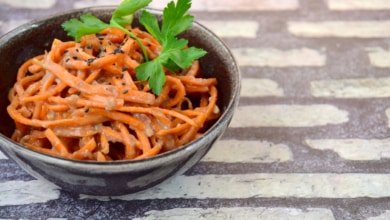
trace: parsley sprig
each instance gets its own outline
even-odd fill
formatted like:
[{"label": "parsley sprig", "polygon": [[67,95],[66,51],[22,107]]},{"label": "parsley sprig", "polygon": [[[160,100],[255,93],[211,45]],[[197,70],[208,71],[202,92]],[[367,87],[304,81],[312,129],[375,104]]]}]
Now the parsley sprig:
[{"label": "parsley sprig", "polygon": [[98,33],[108,27],[115,27],[122,30],[137,41],[140,45],[144,53],[145,61],[136,68],[136,76],[138,80],[148,80],[148,83],[154,94],[159,95],[162,91],[163,86],[166,80],[164,68],[172,72],[187,68],[191,65],[193,61],[200,58],[206,54],[205,50],[195,47],[188,47],[188,40],[178,38],[177,36],[191,27],[194,17],[187,13],[191,6],[191,0],[178,0],[176,4],[172,1],[164,8],[161,28],[157,19],[147,11],[142,11],[139,21],[151,35],[157,39],[162,46],[162,50],[158,57],[154,58],[153,60],[149,60],[145,49],[143,45],[137,37],[124,27],[131,24],[133,20],[133,14],[137,11],[147,6],[152,0],[124,0],[115,10],[108,24],[91,14],[87,14],[80,16],[80,20],[74,19],[70,19],[61,25],[68,34],[78,40],[85,35]]},{"label": "parsley sprig", "polygon": [[125,28],[128,25],[132,23],[133,19],[133,14],[137,11],[149,5],[152,0],[123,0],[113,13],[113,14],[108,24],[104,22],[90,13],[86,14],[80,16],[80,20],[74,18],[64,22],[62,25],[63,29],[69,34],[67,35],[74,37],[77,42],[80,38],[86,35],[99,33],[101,31],[107,28],[112,27],[118,28],[120,29],[133,38],[134,38],[141,47],[146,61],[148,61],[146,50],[141,42],[135,35]]},{"label": "parsley sprig", "polygon": [[180,69],[184,69],[190,66],[193,60],[199,59],[207,53],[202,49],[193,47],[186,48],[188,44],[188,40],[176,38],[176,36],[181,33],[190,28],[193,22],[194,18],[192,15],[186,14],[191,6],[191,0],[178,0],[176,5],[172,2],[168,3],[163,12],[162,25],[160,29],[157,18],[152,15],[147,11],[143,11],[140,17],[140,22],[152,36],[156,38],[162,45],[162,50],[159,56],[153,60],[142,64],[136,68],[137,74],[137,78],[141,80],[149,80],[149,85],[155,94],[160,94],[162,90],[162,87],[165,82],[165,75],[163,66],[173,72],[174,72]]}]

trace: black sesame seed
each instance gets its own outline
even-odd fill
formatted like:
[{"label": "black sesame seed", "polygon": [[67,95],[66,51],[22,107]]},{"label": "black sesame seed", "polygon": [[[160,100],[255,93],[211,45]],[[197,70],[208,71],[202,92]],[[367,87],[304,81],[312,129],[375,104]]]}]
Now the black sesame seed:
[{"label": "black sesame seed", "polygon": [[122,49],[118,48],[116,48],[113,53],[114,54],[122,53],[123,55],[125,53]]},{"label": "black sesame seed", "polygon": [[91,64],[96,58],[91,58],[87,60],[87,65],[90,66]]}]

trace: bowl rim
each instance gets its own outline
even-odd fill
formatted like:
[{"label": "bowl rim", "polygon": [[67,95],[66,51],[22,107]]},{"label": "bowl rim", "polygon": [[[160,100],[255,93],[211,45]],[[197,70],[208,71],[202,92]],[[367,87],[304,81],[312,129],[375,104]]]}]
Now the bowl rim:
[{"label": "bowl rim", "polygon": [[[27,153],[37,158],[43,157],[46,162],[51,162],[56,164],[60,163],[86,166],[91,167],[96,166],[101,168],[102,165],[107,167],[110,166],[127,165],[132,164],[136,165],[145,163],[146,162],[153,162],[157,165],[160,158],[174,158],[173,155],[179,153],[191,152],[196,150],[201,145],[201,141],[207,138],[217,136],[217,130],[221,129],[225,125],[227,127],[230,121],[225,121],[231,118],[238,103],[240,95],[241,85],[241,72],[236,59],[224,41],[212,31],[194,19],[191,29],[194,28],[201,30],[218,42],[232,61],[235,74],[236,85],[232,86],[232,97],[221,116],[199,137],[186,144],[169,151],[148,158],[133,160],[96,161],[70,159],[53,156],[38,152],[25,147],[14,141],[2,133],[0,133],[0,143],[4,142],[4,143],[12,145],[22,152]],[[118,6],[110,5],[105,6],[94,6],[68,10],[55,14],[34,19],[15,28],[0,36],[0,43],[4,42],[13,37],[32,27],[36,27],[48,20],[77,13],[82,13],[80,14],[107,11],[113,11]],[[147,7],[136,12],[137,15],[142,10],[147,10],[155,16],[162,16],[162,10]],[[3,153],[7,154],[7,151]]]}]

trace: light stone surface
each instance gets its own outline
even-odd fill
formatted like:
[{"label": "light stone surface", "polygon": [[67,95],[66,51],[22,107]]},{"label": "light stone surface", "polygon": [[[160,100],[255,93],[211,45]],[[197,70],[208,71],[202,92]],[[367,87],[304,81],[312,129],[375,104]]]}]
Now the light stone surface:
[{"label": "light stone surface", "polygon": [[216,143],[202,160],[203,161],[208,161],[230,163],[235,163],[239,162],[244,163],[264,163],[283,162],[292,161],[293,157],[292,153],[288,146],[284,144],[276,144],[264,141],[258,140],[250,141],[228,140],[221,140]]},{"label": "light stone surface", "polygon": [[259,29],[259,24],[256,22],[247,20],[233,21],[217,21],[199,20],[198,22],[205,26],[207,28],[214,32],[217,36],[224,38],[233,38],[238,37],[245,38],[254,39],[257,37],[257,33]]},{"label": "light stone surface", "polygon": [[312,81],[310,85],[311,85],[311,92],[313,96],[318,97],[324,97],[347,98],[379,98],[390,97],[390,78],[388,77],[372,78],[350,79],[330,80]]},{"label": "light stone surface", "polygon": [[304,142],[310,147],[314,149],[323,150],[331,150],[335,152],[344,159],[349,160],[357,160],[361,161],[368,160],[373,160],[390,159],[390,139],[320,139],[316,140],[308,139]]},{"label": "light stone surface", "polygon": [[329,9],[334,10],[377,10],[390,9],[390,1],[386,0],[326,0]]},{"label": "light stone surface", "polygon": [[73,4],[73,8],[81,8],[97,6],[113,6],[118,5],[120,4],[122,0],[108,0],[110,1],[104,0],[79,0],[81,1],[77,1]]},{"label": "light stone surface", "polygon": [[31,181],[12,181],[0,182],[0,207],[4,206],[15,205],[19,205],[39,203],[45,203],[51,200],[59,199],[60,195],[59,189],[55,186],[42,181],[33,180]]},{"label": "light stone surface", "polygon": [[390,210],[386,210],[385,212],[380,215],[373,217],[368,218],[367,220],[386,220],[390,219]]},{"label": "light stone surface", "polygon": [[1,21],[0,22],[0,30],[2,33],[6,33],[17,27],[26,23],[30,21],[29,20],[23,19],[16,19],[18,20]]},{"label": "light stone surface", "polygon": [[39,9],[48,9],[52,7],[56,4],[57,0],[43,0],[35,1],[17,0],[0,0],[0,5],[4,4],[10,6],[20,8]]},{"label": "light stone surface", "polygon": [[272,198],[359,198],[363,197],[374,198],[384,198],[390,196],[390,192],[388,189],[390,182],[390,175],[386,174],[378,174],[346,173],[342,174],[324,173],[296,173],[292,174],[288,173],[253,173],[249,174],[225,175],[211,175],[181,176],[174,178],[155,187],[149,190],[129,195],[111,197],[80,195],[81,199],[95,199],[103,201],[108,201],[111,199],[116,199],[128,201],[134,200],[165,199],[183,198],[188,199],[208,199],[212,198],[217,199]]},{"label": "light stone surface", "polygon": [[390,67],[390,58],[389,60],[390,55],[390,51],[380,47],[375,47],[377,48],[367,48],[369,60],[370,60],[371,65],[376,66],[374,67],[386,68]]},{"label": "light stone surface", "polygon": [[385,112],[387,119],[388,124],[387,122],[388,127],[390,127],[390,108],[388,108],[388,110],[387,108]]},{"label": "light stone surface", "polygon": [[275,48],[233,48],[232,51],[236,58],[239,64],[243,66],[256,66],[260,67],[264,66],[271,67],[279,67],[302,66],[324,66],[326,62],[326,56],[323,52],[307,48],[300,48],[288,50],[282,50]]},{"label": "light stone surface", "polygon": [[155,219],[164,220],[182,220],[185,215],[187,220],[204,220],[208,219],[217,220],[257,220],[306,220],[334,220],[331,210],[322,208],[309,208],[304,210],[291,208],[265,208],[261,207],[255,208],[244,207],[236,208],[222,208],[215,209],[211,208],[203,209],[198,208],[190,209],[189,208],[162,210],[154,210],[147,212],[145,217],[132,219],[135,220],[151,220]]},{"label": "light stone surface", "polygon": [[386,20],[376,21],[324,21],[314,22],[296,21],[292,21],[288,22],[288,30],[293,34],[300,37],[311,37],[318,38],[331,37],[350,38],[354,37],[359,38],[381,38],[390,37],[390,21]]},{"label": "light stone surface", "polygon": [[5,160],[9,158],[5,155],[5,154],[0,151],[0,160]]},{"label": "light stone surface", "polygon": [[279,97],[284,96],[284,90],[274,81],[269,79],[249,78],[244,78],[243,80],[242,78],[241,93],[241,97],[261,97],[272,96]]},{"label": "light stone surface", "polygon": [[[293,10],[297,10],[299,7],[299,0],[279,0],[276,2],[272,0],[251,0],[229,1],[217,1],[201,0],[197,0],[192,2],[191,10],[196,11],[229,11],[233,10],[238,11],[276,11]],[[171,0],[158,0],[160,1],[155,1],[150,4],[151,7],[162,9]]]},{"label": "light stone surface", "polygon": [[337,106],[316,104],[318,105],[265,105],[243,106],[239,106],[236,113],[233,117],[232,121],[230,125],[232,127],[312,127],[330,124],[341,124],[349,121],[348,112],[337,108]]}]

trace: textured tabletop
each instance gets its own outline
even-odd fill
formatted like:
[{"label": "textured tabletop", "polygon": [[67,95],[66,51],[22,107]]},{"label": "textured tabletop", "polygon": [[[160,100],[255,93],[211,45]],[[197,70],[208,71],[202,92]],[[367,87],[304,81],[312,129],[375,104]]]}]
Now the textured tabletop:
[{"label": "textured tabletop", "polygon": [[[240,103],[228,130],[201,162],[183,175],[176,177],[153,188],[136,194],[114,197],[101,197],[71,194],[32,177],[19,168],[14,162],[0,153],[0,219],[176,219],[272,219],[371,220],[390,219],[390,121],[390,0],[193,0],[192,13],[198,21],[208,27],[221,37],[231,49],[240,65],[243,77]],[[27,21],[70,9],[90,6],[119,4],[119,0],[43,0],[35,1],[13,0],[0,0],[0,35]],[[157,0],[151,5],[155,8],[162,8],[167,1]]]}]

